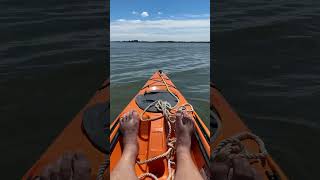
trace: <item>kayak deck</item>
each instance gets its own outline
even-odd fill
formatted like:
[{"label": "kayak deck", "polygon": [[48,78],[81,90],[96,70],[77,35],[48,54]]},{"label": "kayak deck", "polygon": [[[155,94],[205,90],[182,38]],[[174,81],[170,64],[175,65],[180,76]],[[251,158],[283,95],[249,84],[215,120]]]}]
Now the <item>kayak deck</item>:
[{"label": "kayak deck", "polygon": [[[165,81],[169,88],[179,99],[177,106],[180,106],[187,103],[187,101],[168,77],[164,73],[156,72],[146,83],[140,90],[136,96],[129,103],[110,126],[110,172],[115,167],[121,156],[123,148],[121,136],[119,130],[119,119],[127,112],[131,110],[136,110],[140,115],[144,109],[139,108],[135,100],[137,96],[142,95],[151,91],[167,91],[166,86],[163,80]],[[139,150],[138,157],[139,161],[149,159],[164,153],[168,149],[166,140],[168,132],[167,124],[165,118],[162,117],[153,121],[140,121],[140,127],[138,137]],[[200,170],[204,171],[204,169],[208,170],[210,150],[209,142],[210,133],[208,129],[197,114],[196,111],[192,113],[195,123],[195,132],[192,138],[192,147],[191,151],[192,157],[196,165]],[[168,162],[166,158],[163,158],[149,163],[140,165],[136,164],[135,169],[137,176],[148,172],[156,175],[160,179],[167,179],[169,172]],[[149,112],[145,112],[143,116],[144,119],[156,118],[162,115],[162,113]]]},{"label": "kayak deck", "polygon": [[[74,118],[64,129],[62,132],[47,149],[42,155],[38,161],[29,169],[22,179],[25,180],[33,179],[34,177],[39,176],[44,169],[48,164],[56,162],[64,153],[69,152],[80,152],[84,154],[89,161],[91,168],[91,179],[96,179],[97,175],[100,165],[106,161],[106,152],[102,151],[93,144],[88,138],[83,129],[83,124],[84,113],[92,107],[99,105],[105,106],[106,110],[107,109],[109,98],[109,81],[105,81],[101,87],[94,95],[87,104]],[[105,177],[108,177],[107,173],[105,173]],[[104,116],[107,114],[101,114]],[[107,137],[104,138],[107,139]]]}]

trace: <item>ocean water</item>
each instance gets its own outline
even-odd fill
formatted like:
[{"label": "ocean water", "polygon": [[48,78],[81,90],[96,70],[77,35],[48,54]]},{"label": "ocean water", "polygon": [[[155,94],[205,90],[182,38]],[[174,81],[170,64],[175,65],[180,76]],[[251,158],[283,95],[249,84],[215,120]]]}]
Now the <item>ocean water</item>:
[{"label": "ocean water", "polygon": [[213,17],[211,21],[212,27],[213,57],[211,77],[229,102],[253,132],[260,136],[265,142],[270,153],[291,179],[318,179],[318,167],[320,147],[320,114],[318,113],[320,97],[320,1],[307,0],[303,1],[269,1],[238,0],[234,1],[217,1],[213,7]]},{"label": "ocean water", "polygon": [[110,91],[111,101],[110,105],[111,121],[115,119],[117,116],[129,102],[138,92],[139,90],[152,75],[155,72],[160,69],[164,71],[186,98],[194,107],[201,118],[209,125],[209,95],[210,61],[210,43],[139,43],[117,42],[111,42],[110,49],[111,58],[110,59],[110,76],[111,80],[110,85]]},{"label": "ocean water", "polygon": [[55,138],[72,119],[83,107],[107,77],[108,71],[106,67],[106,61],[109,55],[106,43],[108,39],[106,29],[106,12],[107,8],[105,2],[99,1],[43,1],[33,2],[6,1],[1,1],[0,22],[0,103],[1,151],[2,155],[0,168],[2,173],[1,179],[20,179],[25,173],[47,148]]}]

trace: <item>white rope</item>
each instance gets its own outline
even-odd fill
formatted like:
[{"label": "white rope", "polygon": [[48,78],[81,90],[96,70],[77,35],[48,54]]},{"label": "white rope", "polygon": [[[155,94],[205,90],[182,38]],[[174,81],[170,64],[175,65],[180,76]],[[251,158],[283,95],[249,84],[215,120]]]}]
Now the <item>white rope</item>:
[{"label": "white rope", "polygon": [[154,174],[150,173],[143,173],[145,174],[141,174],[138,178],[140,179],[144,179],[146,177],[152,177],[153,179],[158,180],[158,179]]},{"label": "white rope", "polygon": [[105,160],[99,167],[96,180],[104,180],[104,173],[109,166],[109,159],[107,155],[106,154]]},{"label": "white rope", "polygon": [[[169,171],[167,180],[171,180],[170,179],[174,180],[174,175],[175,171],[173,168],[173,170],[170,168],[169,169]],[[168,167],[170,167],[171,167],[172,164],[175,165],[175,162],[170,159],[168,161]]]},{"label": "white rope", "polygon": [[[172,107],[172,106],[169,102],[160,100],[156,101],[153,102],[148,105],[140,115],[141,122],[142,121],[151,121],[163,118],[165,119],[168,125],[168,129],[167,144],[168,150],[162,154],[159,155],[146,160],[138,161],[137,162],[139,165],[147,163],[166,157],[168,161],[168,170],[169,172],[167,180],[173,180],[175,171],[170,167],[176,163],[173,161],[175,153],[175,147],[176,139],[175,137],[171,137],[172,135],[172,126],[175,122],[175,112],[181,110],[185,110],[188,112],[193,112],[194,110],[191,104],[187,103],[177,107],[180,101],[178,97],[170,90],[168,85],[164,79],[163,78],[161,74],[159,74],[162,80],[166,87],[166,89],[177,101],[176,105]],[[162,115],[157,117],[146,119],[143,118],[144,113],[153,105],[157,108],[157,110],[162,112]],[[141,175],[140,174],[139,179],[143,179],[148,176],[154,178],[152,179],[157,179],[157,178],[154,174],[150,173],[145,173]],[[187,110],[186,106],[190,106],[190,110]]]},{"label": "white rope", "polygon": [[[223,155],[227,158],[232,159],[236,157],[240,157],[248,159],[265,159],[268,154],[267,150],[266,150],[264,142],[257,136],[252,133],[248,132],[243,132],[236,135],[223,140],[217,146],[213,151],[212,156],[213,160],[222,156]],[[257,153],[251,153],[246,150],[244,145],[240,142],[247,139],[250,139],[255,141],[258,144],[259,148],[259,152]],[[238,152],[235,153],[236,149]],[[239,148],[237,150],[236,146],[237,147]]]}]

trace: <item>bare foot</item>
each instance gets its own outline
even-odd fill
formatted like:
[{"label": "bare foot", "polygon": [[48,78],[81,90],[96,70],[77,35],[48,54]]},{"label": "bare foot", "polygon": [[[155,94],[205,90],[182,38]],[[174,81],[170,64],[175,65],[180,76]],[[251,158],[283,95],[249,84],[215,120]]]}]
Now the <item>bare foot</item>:
[{"label": "bare foot", "polygon": [[133,110],[123,115],[123,116],[120,120],[120,129],[122,133],[123,137],[123,141],[124,147],[122,155],[120,159],[115,167],[111,173],[110,178],[112,180],[134,179],[138,179],[136,175],[134,166],[135,166],[136,159],[138,152],[138,144],[137,139],[139,128],[139,123],[138,114],[137,112]]},{"label": "bare foot", "polygon": [[259,180],[263,179],[261,175],[252,167],[251,166],[248,160],[243,158],[234,158],[234,159],[227,161],[219,162],[215,161],[211,164],[210,169],[212,178],[216,180],[230,180],[228,179],[235,180]]},{"label": "bare foot", "polygon": [[138,148],[137,137],[139,129],[139,124],[138,113],[134,110],[125,114],[120,120],[120,128],[123,135],[124,151],[130,153],[131,155],[136,157],[138,152]]},{"label": "bare foot", "polygon": [[201,180],[203,179],[200,173],[191,156],[191,137],[194,130],[194,126],[192,117],[185,111],[181,112],[177,112],[176,115],[176,139],[177,137],[176,146],[176,151],[177,165],[175,177],[176,180]]},{"label": "bare foot", "polygon": [[76,180],[87,180],[91,179],[91,169],[89,161],[86,158],[82,153],[76,152],[78,153],[66,153],[61,156],[57,161],[53,163],[48,165],[41,174],[39,178],[37,179],[44,180],[54,180],[56,179],[67,180],[71,179]]},{"label": "bare foot", "polygon": [[191,139],[192,133],[194,129],[193,121],[191,116],[187,114],[186,110],[181,112],[177,112],[176,115],[176,134],[177,140],[176,145],[177,149],[177,153],[179,156],[179,152],[190,152],[191,144]]}]

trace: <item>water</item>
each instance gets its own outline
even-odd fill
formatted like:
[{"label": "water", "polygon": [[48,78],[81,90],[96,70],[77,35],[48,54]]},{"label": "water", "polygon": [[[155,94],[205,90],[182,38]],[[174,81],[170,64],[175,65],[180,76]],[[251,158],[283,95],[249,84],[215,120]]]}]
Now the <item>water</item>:
[{"label": "water", "polygon": [[164,71],[182,93],[188,101],[192,104],[199,115],[206,123],[208,126],[209,122],[209,74],[210,68],[209,64],[210,54],[210,43],[136,43],[112,42],[111,45],[110,73],[111,83],[110,91],[111,97],[111,103],[110,107],[111,116],[111,120],[115,119],[116,117],[136,94],[137,94],[139,90],[152,75],[155,72],[160,69]]},{"label": "water", "polygon": [[106,44],[107,39],[106,24],[106,7],[103,1],[66,1],[26,2],[2,1],[0,15],[1,22],[0,27],[0,112],[1,116],[0,127],[1,144],[0,146],[2,155],[1,160],[2,179],[20,179],[25,173],[47,148],[55,138],[88,101],[97,89],[107,77],[106,61],[108,56]]},{"label": "water", "polygon": [[246,0],[244,1],[222,1],[215,3],[212,24],[214,48],[214,57],[212,77],[226,98],[250,128],[264,140],[270,153],[291,179],[317,179],[320,147],[319,143],[320,133],[320,114],[318,113],[320,97],[320,56],[319,52],[320,46],[320,1],[260,1]]}]

